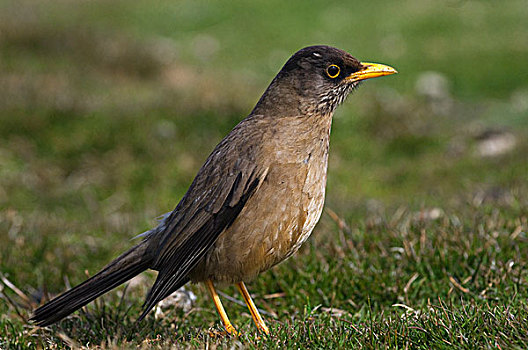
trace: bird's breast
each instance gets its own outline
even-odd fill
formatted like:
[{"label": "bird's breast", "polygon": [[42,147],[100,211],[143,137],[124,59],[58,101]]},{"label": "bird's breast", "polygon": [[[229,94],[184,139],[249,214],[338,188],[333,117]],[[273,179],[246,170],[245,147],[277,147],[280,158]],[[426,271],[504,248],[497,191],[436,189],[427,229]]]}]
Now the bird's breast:
[{"label": "bird's breast", "polygon": [[222,233],[203,259],[190,276],[193,281],[201,281],[210,279],[217,283],[233,283],[250,280],[260,273],[283,261],[297,251],[310,235],[322,213],[325,195],[330,126],[331,119],[327,118],[308,125],[299,119],[287,121],[287,125],[280,125],[284,120],[278,121],[276,125],[266,127],[253,160],[256,168],[268,169],[265,177],[254,194],[249,199],[232,224]]},{"label": "bird's breast", "polygon": [[288,156],[289,149],[277,150],[267,158],[273,160],[268,164],[269,170],[259,188],[248,201],[232,225],[221,234],[191,278],[196,281],[211,279],[216,282],[232,283],[249,280],[295,253],[309,236],[319,219],[323,208],[325,193],[328,151],[328,142],[320,142],[306,147],[304,152],[297,152]]}]

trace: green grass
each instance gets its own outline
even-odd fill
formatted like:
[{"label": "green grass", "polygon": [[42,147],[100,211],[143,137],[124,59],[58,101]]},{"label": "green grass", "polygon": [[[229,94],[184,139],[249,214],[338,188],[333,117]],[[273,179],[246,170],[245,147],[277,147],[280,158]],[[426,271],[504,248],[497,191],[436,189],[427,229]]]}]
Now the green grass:
[{"label": "green grass", "polygon": [[[524,0],[501,3],[499,12],[492,1],[442,2],[410,0],[402,2],[262,2],[235,1],[227,5],[200,1],[94,1],[81,3],[34,1],[0,3],[0,270],[5,279],[0,285],[0,349],[88,347],[111,348],[221,347],[310,348],[528,348],[528,329],[528,83],[527,8]],[[258,336],[245,307],[223,298],[227,311],[242,334],[239,338],[211,337],[209,330],[222,328],[204,286],[189,286],[198,298],[191,310],[167,309],[163,318],[150,317],[138,324],[134,323],[154,275],[146,273],[142,283],[110,293],[59,324],[42,330],[26,323],[31,311],[43,296],[54,295],[79,282],[133,244],[130,238],[155,224],[154,217],[172,209],[215,144],[248,112],[285,60],[299,47],[322,43],[338,46],[365,60],[395,65],[400,74],[366,83],[337,111],[333,125],[326,206],[327,210],[309,241],[295,256],[247,285],[273,331],[270,337]],[[447,89],[436,101],[415,86],[426,71],[438,72],[447,80]],[[515,138],[513,147],[496,156],[481,156],[479,150],[493,131]],[[234,287],[222,291],[241,300]]]}]

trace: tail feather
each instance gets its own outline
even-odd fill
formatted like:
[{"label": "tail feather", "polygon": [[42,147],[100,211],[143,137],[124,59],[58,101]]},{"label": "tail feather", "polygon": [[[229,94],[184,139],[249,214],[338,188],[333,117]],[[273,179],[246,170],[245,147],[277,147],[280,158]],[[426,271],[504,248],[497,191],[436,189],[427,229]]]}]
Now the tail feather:
[{"label": "tail feather", "polygon": [[[146,316],[157,303],[158,302],[151,302],[151,296],[150,291],[143,305],[143,309],[142,313],[138,319],[137,322],[139,322],[145,318]],[[184,278],[159,299],[162,300],[164,299],[173,293],[186,284],[190,281],[190,278],[186,277],[187,278]]]},{"label": "tail feather", "polygon": [[149,251],[147,242],[143,241],[117,258],[95,275],[82,283],[60,295],[34,311],[31,320],[40,326],[46,326],[58,321],[84,306],[101,295],[129,280],[150,267],[153,260],[152,252]]}]

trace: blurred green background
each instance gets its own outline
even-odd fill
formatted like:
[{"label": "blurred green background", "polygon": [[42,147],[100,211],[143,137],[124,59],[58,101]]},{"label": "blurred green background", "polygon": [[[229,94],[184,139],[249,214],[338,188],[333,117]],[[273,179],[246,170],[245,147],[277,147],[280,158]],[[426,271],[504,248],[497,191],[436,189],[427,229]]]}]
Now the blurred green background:
[{"label": "blurred green background", "polygon": [[[79,269],[95,270],[130,244],[129,238],[153,226],[155,216],[171,210],[182,196],[209,152],[236,123],[246,116],[283,63],[299,48],[316,44],[334,45],[365,61],[385,63],[396,68],[400,74],[366,82],[336,112],[332,131],[326,206],[353,226],[372,216],[401,207],[439,214],[465,204],[480,204],[491,198],[496,203],[516,204],[528,197],[528,6],[526,0],[494,1],[423,0],[385,1],[167,1],[5,1],[0,1],[0,241],[0,270],[18,285],[27,288],[50,284],[54,291],[63,289],[63,276],[70,276],[74,283],[84,279]],[[329,229],[331,221],[325,215],[315,234]]]},{"label": "blurred green background", "polygon": [[[499,5],[492,1],[408,1],[400,2],[369,1],[350,4],[339,2],[271,2],[137,1],[91,1],[87,2],[53,1],[2,2],[0,19],[1,71],[1,146],[2,167],[0,204],[15,209],[74,210],[91,196],[97,201],[119,196],[127,207],[147,206],[154,212],[163,212],[174,206],[210,150],[235,123],[245,116],[286,59],[298,49],[311,44],[329,44],[346,50],[362,60],[383,62],[397,67],[400,75],[366,83],[337,113],[333,129],[329,184],[329,204],[369,199],[429,202],[446,193],[444,186],[452,190],[514,179],[524,180],[525,162],[516,162],[510,154],[524,150],[528,120],[528,8],[525,1],[509,1]],[[479,156],[479,136],[503,136],[511,147],[487,157]]]},{"label": "blurred green background", "polygon": [[[326,44],[345,49],[361,60],[385,63],[396,67],[401,74],[365,83],[336,113],[332,134],[327,206],[346,218],[360,217],[371,211],[405,204],[415,208],[444,205],[476,196],[499,196],[509,188],[526,187],[528,164],[528,8],[525,1],[432,1],[412,0],[400,2],[371,1],[348,4],[336,1],[314,2],[298,1],[234,2],[178,1],[43,1],[1,2],[0,13],[0,205],[2,209],[2,235],[13,228],[13,222],[23,221],[33,240],[80,242],[90,245],[88,237],[112,242],[107,249],[114,251],[113,245],[128,246],[123,239],[152,226],[154,217],[173,208],[212,148],[239,120],[246,116],[283,63],[298,49],[312,44]],[[10,257],[19,260],[6,243],[3,247],[2,268],[12,271]],[[36,271],[49,267],[35,266]]]}]

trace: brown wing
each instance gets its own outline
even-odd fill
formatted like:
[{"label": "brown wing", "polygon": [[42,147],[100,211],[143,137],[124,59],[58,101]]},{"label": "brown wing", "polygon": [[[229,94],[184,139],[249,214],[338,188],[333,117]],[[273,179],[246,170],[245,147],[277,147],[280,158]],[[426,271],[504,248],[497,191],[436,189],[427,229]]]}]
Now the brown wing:
[{"label": "brown wing", "polygon": [[[267,172],[266,168],[257,166],[256,156],[262,133],[250,132],[252,128],[246,125],[252,121],[247,119],[242,122],[217,146],[199,172],[185,195],[166,221],[166,226],[159,238],[159,248],[153,268],[159,271],[157,278],[146,299],[140,320],[145,316],[152,307],[188,281],[188,274],[212,246],[220,234],[231,225],[245,205],[247,201],[263,181]],[[246,124],[244,135],[239,132],[242,123]]]}]

